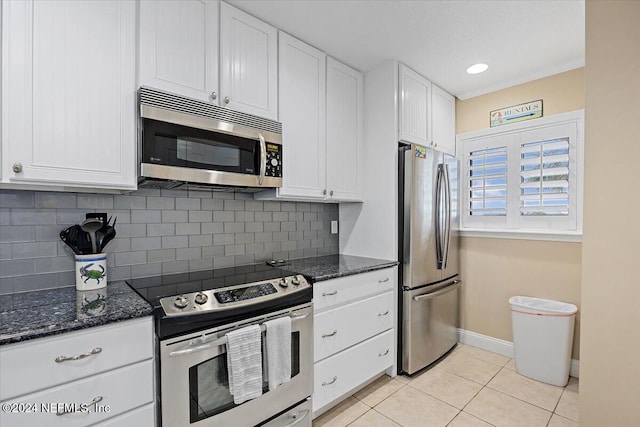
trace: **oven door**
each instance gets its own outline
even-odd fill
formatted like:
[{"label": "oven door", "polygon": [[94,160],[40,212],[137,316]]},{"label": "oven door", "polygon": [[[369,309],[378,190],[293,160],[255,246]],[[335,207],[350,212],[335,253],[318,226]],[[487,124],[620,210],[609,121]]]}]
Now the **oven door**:
[{"label": "oven door", "polygon": [[[195,426],[253,426],[277,414],[310,396],[312,392],[312,306],[308,304],[224,326],[162,341],[160,345],[161,367],[161,401],[162,425],[166,427]],[[263,395],[240,405],[235,405],[229,391],[226,346],[217,342],[229,331],[284,316],[290,316],[292,320],[292,364],[291,380],[269,392],[266,377],[263,383]]]}]

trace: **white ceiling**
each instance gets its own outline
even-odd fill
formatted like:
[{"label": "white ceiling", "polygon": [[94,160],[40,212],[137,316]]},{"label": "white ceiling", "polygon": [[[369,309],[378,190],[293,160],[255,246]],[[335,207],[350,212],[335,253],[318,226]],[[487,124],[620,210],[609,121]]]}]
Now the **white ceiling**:
[{"label": "white ceiling", "polygon": [[[365,73],[391,60],[401,61],[460,99],[464,99],[583,66],[584,62],[584,35],[585,23],[584,0],[474,0],[255,0],[226,0],[237,7],[306,42]],[[468,75],[465,68],[477,62],[486,62],[490,70],[478,75]]]}]

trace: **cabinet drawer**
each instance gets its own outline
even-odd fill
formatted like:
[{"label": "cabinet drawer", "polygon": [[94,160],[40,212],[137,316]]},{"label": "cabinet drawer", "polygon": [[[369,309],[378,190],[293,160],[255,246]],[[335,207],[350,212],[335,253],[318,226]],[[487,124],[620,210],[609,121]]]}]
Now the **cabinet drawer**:
[{"label": "cabinet drawer", "polygon": [[329,310],[314,316],[314,361],[318,361],[388,329],[393,326],[393,292],[388,292],[383,294],[345,305],[338,308]]},{"label": "cabinet drawer", "polygon": [[98,427],[155,427],[155,404],[152,403],[113,418],[111,418],[104,422],[95,425]]},{"label": "cabinet drawer", "polygon": [[354,300],[358,300],[366,297],[390,290],[394,289],[397,279],[397,269],[394,267],[375,271],[318,282],[313,285],[314,293],[314,310],[317,312],[322,309],[334,306]]},{"label": "cabinet drawer", "polygon": [[[25,405],[30,408],[38,408],[33,412],[0,412],[0,424],[4,427],[45,425],[49,427],[62,426],[68,427],[75,426],[84,426],[102,421],[153,401],[154,397],[153,388],[153,362],[150,360],[139,363],[35,393],[7,402],[3,402],[3,406],[12,404]],[[95,406],[91,406],[83,410],[81,405],[86,404],[99,397],[103,397]],[[57,416],[56,411],[73,411],[75,409],[79,411]]]},{"label": "cabinet drawer", "polygon": [[393,331],[390,330],[315,364],[314,371],[314,385],[313,406],[315,412],[351,390],[392,366],[395,353],[393,346]]},{"label": "cabinet drawer", "polygon": [[[153,357],[153,328],[151,317],[148,317],[54,336],[0,347],[0,370],[2,374],[2,380],[0,384],[0,400],[4,400],[82,378]],[[102,349],[98,353],[76,360],[56,362],[56,358],[63,356],[71,357],[89,353],[95,349]]]}]

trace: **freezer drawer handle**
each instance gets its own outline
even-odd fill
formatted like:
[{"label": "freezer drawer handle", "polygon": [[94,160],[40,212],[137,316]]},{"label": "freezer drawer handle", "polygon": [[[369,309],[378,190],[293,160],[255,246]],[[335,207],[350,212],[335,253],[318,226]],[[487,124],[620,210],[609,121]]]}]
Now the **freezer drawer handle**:
[{"label": "freezer drawer handle", "polygon": [[382,353],[378,353],[380,354],[377,356],[381,357],[385,356],[390,353],[388,352],[391,350],[387,349],[386,350],[386,351]]},{"label": "freezer drawer handle", "polygon": [[336,290],[335,290],[331,292],[324,292],[323,291],[322,296],[331,296],[336,295],[338,291]]},{"label": "freezer drawer handle", "polygon": [[322,338],[324,338],[331,337],[336,335],[338,331],[335,328],[332,333],[326,334],[322,334]]},{"label": "freezer drawer handle", "polygon": [[325,386],[330,385],[336,382],[337,378],[337,376],[334,376],[332,380],[328,382],[324,381],[322,382],[322,386]]},{"label": "freezer drawer handle", "polygon": [[378,315],[379,317],[384,316],[389,314],[389,310],[384,311],[386,312],[378,313]]},{"label": "freezer drawer handle", "polygon": [[413,300],[417,302],[422,300],[431,299],[457,289],[461,285],[462,281],[456,279],[444,288],[434,292],[420,295],[413,297]]},{"label": "freezer drawer handle", "polygon": [[380,280],[378,280],[378,283],[385,283],[389,281],[389,280],[388,276],[387,278]]},{"label": "freezer drawer handle", "polygon": [[102,352],[102,348],[97,347],[88,352],[73,356],[58,356],[55,360],[56,363],[61,363],[66,361],[70,361],[83,359],[100,353]]}]

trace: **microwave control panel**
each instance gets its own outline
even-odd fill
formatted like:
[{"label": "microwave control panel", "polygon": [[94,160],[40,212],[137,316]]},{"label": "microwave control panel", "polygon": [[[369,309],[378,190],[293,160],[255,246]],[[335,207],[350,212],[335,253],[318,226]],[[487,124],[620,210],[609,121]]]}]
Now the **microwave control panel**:
[{"label": "microwave control panel", "polygon": [[266,143],[266,176],[271,177],[282,177],[282,145],[273,143]]}]

